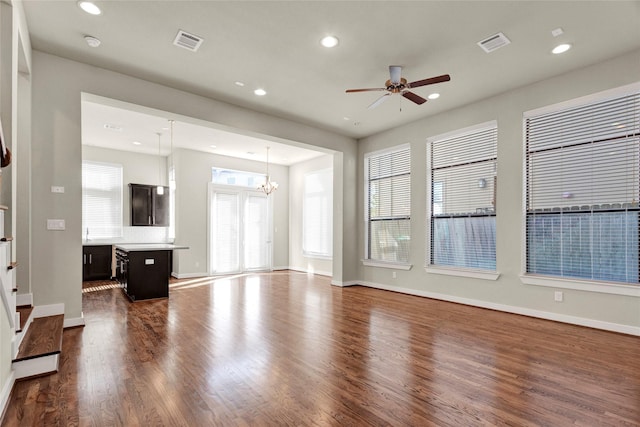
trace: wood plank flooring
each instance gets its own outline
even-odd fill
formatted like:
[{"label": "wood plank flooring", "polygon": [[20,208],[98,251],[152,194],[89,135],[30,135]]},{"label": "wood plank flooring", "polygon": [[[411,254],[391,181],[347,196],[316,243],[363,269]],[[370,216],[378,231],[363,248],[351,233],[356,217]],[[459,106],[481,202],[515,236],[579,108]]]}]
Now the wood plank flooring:
[{"label": "wood plank flooring", "polygon": [[380,426],[640,426],[640,338],[361,287],[338,288],[330,286],[329,278],[292,272],[280,272],[209,279],[193,279],[171,283],[170,299],[130,303],[118,288],[82,294],[86,327],[65,330],[59,373],[16,383],[2,426],[247,426],[251,425]]},{"label": "wood plank flooring", "polygon": [[13,361],[19,361],[31,359],[36,357],[56,354],[60,352],[62,347],[63,332],[64,314],[44,317],[33,319],[31,324],[20,346],[16,357]]}]

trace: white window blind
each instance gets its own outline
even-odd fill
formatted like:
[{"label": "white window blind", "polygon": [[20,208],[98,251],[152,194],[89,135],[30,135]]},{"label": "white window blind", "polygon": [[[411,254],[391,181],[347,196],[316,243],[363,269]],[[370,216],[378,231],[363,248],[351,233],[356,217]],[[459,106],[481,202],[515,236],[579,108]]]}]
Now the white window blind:
[{"label": "white window blind", "polygon": [[409,146],[404,147],[381,153],[373,153],[365,156],[367,206],[366,207],[367,235],[367,259],[371,260],[402,263],[409,263],[410,229],[410,204],[411,200],[410,187],[410,150]]},{"label": "white window blind", "polygon": [[122,237],[122,165],[83,161],[82,166],[82,238],[96,239]]},{"label": "white window blind", "polygon": [[497,163],[497,125],[494,121],[439,137],[429,138],[427,142],[427,165],[431,172],[428,181],[431,225],[430,230],[430,257],[427,264],[439,266],[471,268],[496,271],[496,247],[495,242]]},{"label": "white window blind", "polygon": [[526,174],[526,272],[536,274],[638,284],[639,224],[638,216],[640,145],[640,92],[632,93],[544,114],[525,116]]},{"label": "white window blind", "polygon": [[240,271],[240,265],[240,195],[236,192],[230,193],[221,191],[217,191],[213,193],[211,201],[211,241],[216,243],[211,246],[211,270],[215,273],[219,274]]},{"label": "white window blind", "polygon": [[303,212],[303,254],[310,256],[332,257],[333,209],[333,172],[331,168],[305,174],[304,179]]},{"label": "white window blind", "polygon": [[245,206],[243,214],[244,218],[244,268],[248,270],[266,269],[270,266],[269,252],[267,243],[269,239],[268,227],[269,223],[268,206],[268,200],[267,195],[263,193],[253,194],[245,194]]}]

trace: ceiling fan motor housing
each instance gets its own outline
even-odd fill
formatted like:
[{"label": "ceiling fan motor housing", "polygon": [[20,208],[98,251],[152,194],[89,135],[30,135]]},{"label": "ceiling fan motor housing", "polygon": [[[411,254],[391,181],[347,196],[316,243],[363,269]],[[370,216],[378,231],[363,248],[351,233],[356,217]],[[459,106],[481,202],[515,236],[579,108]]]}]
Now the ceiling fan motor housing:
[{"label": "ceiling fan motor housing", "polygon": [[407,81],[405,78],[401,78],[399,83],[394,83],[390,80],[387,80],[385,84],[387,90],[393,93],[398,93],[407,88]]}]

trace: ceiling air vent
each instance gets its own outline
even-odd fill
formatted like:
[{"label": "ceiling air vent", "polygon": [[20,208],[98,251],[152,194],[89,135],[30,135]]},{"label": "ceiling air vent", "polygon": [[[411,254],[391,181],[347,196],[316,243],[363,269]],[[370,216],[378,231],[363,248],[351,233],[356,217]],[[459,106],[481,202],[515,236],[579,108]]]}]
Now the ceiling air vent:
[{"label": "ceiling air vent", "polygon": [[174,40],[173,44],[180,47],[196,52],[198,49],[204,40],[198,36],[188,33],[182,30],[179,30]]},{"label": "ceiling air vent", "polygon": [[498,49],[511,43],[509,39],[502,33],[500,32],[485,39],[477,43],[486,53],[490,53]]}]

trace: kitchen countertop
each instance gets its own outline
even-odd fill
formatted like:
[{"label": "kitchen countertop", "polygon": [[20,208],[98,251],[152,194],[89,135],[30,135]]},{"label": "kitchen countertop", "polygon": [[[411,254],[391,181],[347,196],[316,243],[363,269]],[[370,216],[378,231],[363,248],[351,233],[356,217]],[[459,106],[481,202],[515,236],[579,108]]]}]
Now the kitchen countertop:
[{"label": "kitchen countertop", "polygon": [[114,246],[119,249],[123,250],[127,252],[136,251],[145,251],[166,250],[189,249],[189,247],[187,246],[171,244],[163,243],[151,243],[147,244],[115,244]]}]

